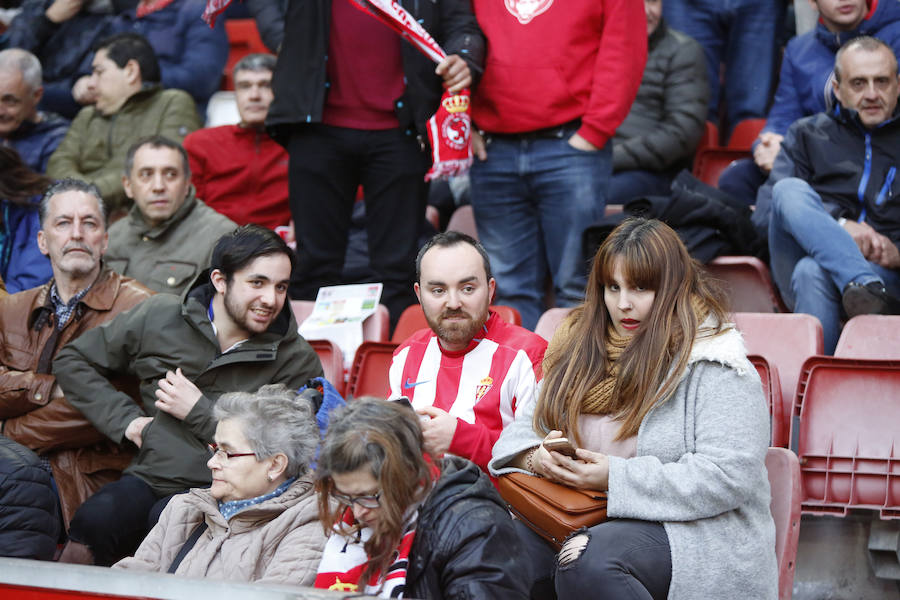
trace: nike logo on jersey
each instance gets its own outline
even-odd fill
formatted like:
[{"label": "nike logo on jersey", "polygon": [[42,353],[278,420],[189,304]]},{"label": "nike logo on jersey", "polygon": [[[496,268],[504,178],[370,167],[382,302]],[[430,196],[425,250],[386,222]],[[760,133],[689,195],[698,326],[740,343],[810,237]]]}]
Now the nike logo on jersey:
[{"label": "nike logo on jersey", "polygon": [[427,380],[416,382],[410,382],[409,378],[407,378],[403,385],[403,389],[410,389],[415,387],[429,382],[431,380]]}]

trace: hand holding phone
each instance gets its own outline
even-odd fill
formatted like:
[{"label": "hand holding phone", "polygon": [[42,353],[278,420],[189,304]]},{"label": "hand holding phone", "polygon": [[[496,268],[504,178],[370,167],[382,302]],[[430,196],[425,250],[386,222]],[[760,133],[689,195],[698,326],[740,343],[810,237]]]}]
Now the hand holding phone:
[{"label": "hand holding phone", "polygon": [[543,445],[546,450],[558,452],[573,459],[577,459],[576,450],[575,446],[566,438],[555,438],[543,441]]}]

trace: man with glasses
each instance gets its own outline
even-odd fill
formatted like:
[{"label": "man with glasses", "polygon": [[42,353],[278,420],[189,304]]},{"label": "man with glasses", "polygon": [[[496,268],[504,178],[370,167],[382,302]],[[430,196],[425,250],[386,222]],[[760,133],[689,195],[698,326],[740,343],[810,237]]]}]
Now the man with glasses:
[{"label": "man with glasses", "polygon": [[[82,505],[71,521],[69,539],[60,561],[109,565],[134,552],[170,495],[210,484],[207,443],[213,439],[217,423],[212,412],[218,396],[229,391],[254,391],[266,383],[283,383],[294,390],[323,371],[315,353],[297,331],[297,325],[286,299],[295,256],[275,232],[250,224],[220,238],[213,252],[210,269],[201,274],[180,300],[172,294],[159,294],[136,309],[87,334],[60,352],[53,369],[70,402],[86,416],[95,427],[116,443],[132,442],[140,451],[120,480],[104,487]],[[107,378],[124,372],[139,377],[142,407],[112,387]]]}]

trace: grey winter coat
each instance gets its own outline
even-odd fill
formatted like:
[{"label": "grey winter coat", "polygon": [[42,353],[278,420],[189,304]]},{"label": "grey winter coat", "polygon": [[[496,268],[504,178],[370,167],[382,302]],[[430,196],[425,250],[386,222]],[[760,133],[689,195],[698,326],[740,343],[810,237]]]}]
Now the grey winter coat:
[{"label": "grey winter coat", "polygon": [[[756,600],[777,598],[778,575],[775,553],[775,532],[770,510],[770,490],[764,461],[769,439],[769,419],[757,372],[748,360],[740,334],[733,328],[717,336],[697,338],[692,349],[689,363],[673,396],[646,416],[638,431],[637,456],[627,459],[609,456],[608,517],[658,521],[664,525],[671,549],[672,575],[668,598],[672,600],[694,600],[700,598],[752,598]],[[490,472],[495,475],[517,470],[504,466],[523,450],[538,445],[542,439],[532,429],[533,403],[517,410],[516,420],[502,432],[493,450]]]},{"label": "grey winter coat", "polygon": [[617,130],[613,140],[613,171],[642,170],[657,172],[673,170],[690,165],[696,147],[703,135],[709,94],[709,86],[705,58],[701,46],[689,36],[669,28],[662,20],[648,41],[648,56],[638,94],[627,117]]},{"label": "grey winter coat", "polygon": [[141,544],[134,556],[119,561],[113,567],[146,571],[166,572],[193,531],[204,521],[208,526],[174,572],[179,575],[247,582],[263,582],[310,586],[314,581],[325,540],[324,532],[318,520],[317,501],[310,475],[298,479],[281,495],[241,511],[226,522],[208,489],[192,489],[186,494],[176,495],[166,506],[158,522]]}]

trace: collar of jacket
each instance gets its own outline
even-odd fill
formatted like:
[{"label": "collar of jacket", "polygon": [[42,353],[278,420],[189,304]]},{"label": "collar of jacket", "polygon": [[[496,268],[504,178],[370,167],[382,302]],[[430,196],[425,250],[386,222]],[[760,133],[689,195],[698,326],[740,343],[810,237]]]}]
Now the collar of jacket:
[{"label": "collar of jacket", "polygon": [[853,125],[865,132],[875,132],[887,128],[893,128],[900,118],[900,101],[896,106],[890,118],[889,118],[872,129],[866,128],[859,119],[858,111],[843,106],[837,99],[833,92],[831,98],[833,105],[833,109],[827,112],[829,116],[840,123],[848,126]]},{"label": "collar of jacket", "polygon": [[[208,308],[213,296],[217,293],[210,279],[211,268],[207,268],[198,275],[182,296],[182,314],[188,319],[201,326],[201,330],[215,338],[208,316]],[[298,325],[294,319],[289,300],[286,298],[281,311],[266,332],[252,336],[247,342],[264,344],[276,342],[292,333],[297,336]]]},{"label": "collar of jacket", "polygon": [[[134,109],[148,100],[154,97],[163,91],[161,84],[157,83],[144,82],[141,88],[126,100],[122,107],[116,114],[126,112]],[[116,115],[107,115],[108,118]]]},{"label": "collar of jacket", "polygon": [[876,37],[877,30],[880,29],[882,18],[876,19],[874,17],[878,7],[878,0],[870,1],[867,2],[869,10],[857,28],[851,31],[839,32],[833,32],[827,29],[819,17],[817,21],[815,35],[818,41],[835,53],[845,43],[857,37],[867,35],[871,35]]},{"label": "collar of jacket", "polygon": [[184,202],[169,219],[157,225],[152,227],[148,225],[138,207],[137,203],[133,204],[128,215],[130,227],[135,230],[138,235],[152,239],[156,239],[164,235],[173,227],[177,225],[188,216],[197,204],[196,191],[193,185],[190,183],[187,196]]},{"label": "collar of jacket", "polygon": [[18,129],[12,132],[8,139],[16,139],[25,138],[37,133],[41,133],[46,130],[51,129],[67,122],[64,118],[54,113],[47,113],[42,111],[38,111],[36,121],[26,120],[22,122]]},{"label": "collar of jacket", "polygon": [[[101,262],[101,269],[97,278],[86,295],[82,298],[81,303],[91,310],[98,311],[107,311],[111,309],[116,300],[121,282],[121,276]],[[35,301],[34,307],[29,316],[28,326],[39,330],[49,319],[49,315],[54,312],[50,298],[50,291],[55,279],[51,279],[41,287]]]},{"label": "collar of jacket", "polygon": [[664,18],[661,17],[657,27],[653,33],[648,37],[648,53],[652,51],[660,41],[664,38],[668,31],[668,26]]}]

